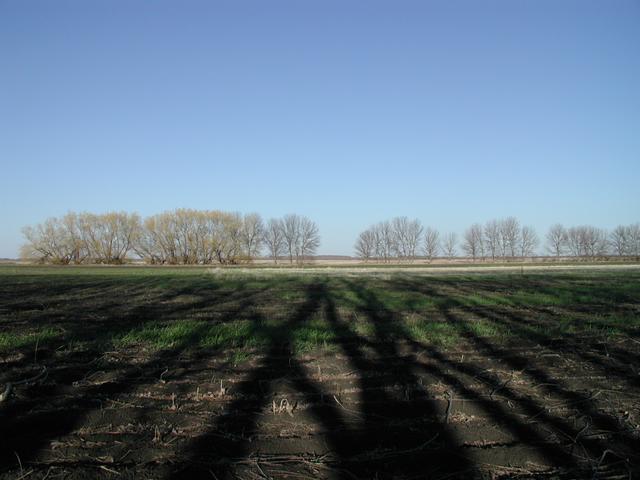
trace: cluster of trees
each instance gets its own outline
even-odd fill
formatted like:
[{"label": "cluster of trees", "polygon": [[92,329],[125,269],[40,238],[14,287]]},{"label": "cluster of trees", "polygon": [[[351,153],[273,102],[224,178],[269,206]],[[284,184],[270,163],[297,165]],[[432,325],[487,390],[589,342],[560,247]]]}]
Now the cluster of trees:
[{"label": "cluster of trees", "polygon": [[[285,258],[291,263],[299,263],[315,254],[320,242],[318,226],[307,217],[291,214],[264,222],[258,213],[245,214],[208,210],[176,209],[142,219],[137,213],[113,212],[101,214],[71,212],[60,218],[50,218],[37,225],[22,229],[27,241],[22,250],[22,257],[55,264],[88,263],[121,264],[134,255],[151,264],[233,264],[250,261],[265,254],[275,261]],[[418,219],[397,217],[371,226],[358,236],[355,246],[357,256],[366,261],[411,261],[417,258],[456,257],[460,247],[464,255],[473,259],[522,258],[534,256],[541,243],[533,227],[524,226],[514,217],[490,220],[484,224],[475,223],[466,229],[460,241],[454,232],[441,235],[435,228],[423,226]],[[600,257],[612,255],[640,257],[640,223],[617,227],[610,231],[587,225],[566,228],[561,224],[552,225],[546,236],[546,251],[553,256]]]},{"label": "cluster of trees", "polygon": [[519,221],[513,216],[498,220],[494,219],[487,222],[483,225],[475,223],[464,232],[462,247],[466,255],[475,259],[479,258],[484,259],[527,257],[533,256],[539,244],[539,239],[534,229],[528,226],[521,226]]},{"label": "cluster of trees", "polygon": [[598,257],[607,255],[628,256],[640,257],[640,223],[628,225],[620,225],[610,232],[599,228],[587,225],[567,228],[560,224],[552,225],[547,235],[547,248],[550,253],[558,257],[566,255],[581,257]]},{"label": "cluster of trees", "polygon": [[301,262],[316,252],[320,242],[318,227],[314,222],[303,216],[291,214],[264,222],[258,213],[243,214],[209,210],[176,209],[151,216],[143,219],[135,213],[117,212],[99,214],[71,212],[60,218],[52,217],[35,226],[23,228],[23,233],[27,241],[22,250],[22,257],[55,264],[88,263],[122,264],[131,256],[136,256],[152,264],[234,264],[251,260],[260,256],[264,250],[277,263],[278,258],[286,255],[290,263]]},{"label": "cluster of trees", "polygon": [[36,258],[40,260],[58,264],[83,263],[94,261],[105,263],[122,263],[132,248],[139,235],[141,221],[139,215],[120,212],[113,212],[100,215],[89,213],[78,214],[71,212],[60,218],[49,218],[42,223],[32,227],[24,227],[23,233],[27,241],[21,252],[23,258]]},{"label": "cluster of trees", "polygon": [[393,258],[403,260],[411,260],[420,255],[423,237],[423,228],[419,220],[410,220],[406,217],[396,217],[389,221],[384,221],[372,226],[360,234],[356,242],[355,248],[358,256],[363,259],[368,260],[373,258],[387,262]]},{"label": "cluster of trees", "polygon": [[[381,222],[360,233],[356,241],[355,250],[358,257],[366,261],[371,260],[386,262],[393,260],[413,260],[420,257],[430,260],[439,256],[451,258],[457,256],[459,246],[464,255],[473,259],[504,259],[523,258],[535,256],[541,241],[533,227],[520,224],[517,218],[511,217],[490,220],[484,224],[475,223],[466,229],[460,242],[454,231],[441,236],[437,229],[430,227],[423,227],[418,219],[411,220],[406,217],[397,217],[392,220]],[[640,224],[619,226],[611,232],[591,226],[581,226],[566,228],[558,224],[551,227],[546,237],[546,250],[554,256],[599,257],[610,255],[627,256],[640,256]]]},{"label": "cluster of trees", "polygon": [[374,259],[387,262],[393,259],[410,261],[423,256],[429,260],[441,254],[446,257],[456,257],[459,245],[466,255],[472,258],[521,257],[531,256],[538,244],[538,238],[532,227],[522,226],[514,216],[499,220],[491,220],[484,225],[474,224],[465,231],[460,245],[455,232],[447,233],[441,237],[439,231],[431,227],[424,228],[418,219],[411,220],[406,217],[396,217],[391,220],[382,222],[372,226],[360,234],[355,245],[357,256],[365,260]]}]

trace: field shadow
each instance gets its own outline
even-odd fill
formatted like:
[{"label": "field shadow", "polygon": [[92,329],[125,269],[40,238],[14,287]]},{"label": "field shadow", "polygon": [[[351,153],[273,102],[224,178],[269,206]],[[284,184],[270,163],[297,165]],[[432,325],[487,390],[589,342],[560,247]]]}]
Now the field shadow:
[{"label": "field shadow", "polygon": [[[57,440],[75,432],[104,414],[104,406],[117,407],[116,397],[146,386],[155,386],[169,366],[174,367],[181,355],[197,343],[208,323],[204,322],[181,337],[169,347],[149,352],[137,352],[135,345],[123,352],[112,351],[112,339],[120,337],[148,323],[179,321],[191,312],[215,309],[217,316],[209,322],[226,323],[248,313],[264,290],[246,290],[243,281],[237,282],[232,291],[220,288],[220,284],[210,279],[197,280],[179,278],[172,282],[166,278],[106,279],[98,277],[67,280],[31,287],[19,284],[22,298],[12,296],[12,291],[5,286],[0,299],[6,316],[18,319],[25,314],[38,328],[51,327],[64,331],[65,344],[57,348],[52,342],[41,344],[34,354],[30,352],[32,346],[21,349],[27,353],[5,361],[5,381],[14,381],[29,376],[34,369],[47,368],[46,383],[25,387],[19,397],[3,404],[0,413],[0,472],[24,465],[37,464],[40,457],[53,449]],[[211,361],[219,357],[222,352],[212,349],[189,354],[189,362]],[[131,422],[148,417],[149,409],[139,407],[130,417]],[[94,459],[83,459],[81,454],[78,462],[91,465]],[[186,294],[190,297],[188,302],[175,302]],[[97,375],[105,381],[89,381]],[[109,455],[125,451],[124,446]],[[96,459],[95,466],[100,467],[103,462]],[[14,326],[10,319],[6,324]]]},{"label": "field shadow", "polygon": [[[210,403],[193,410],[174,408],[175,414],[197,418],[201,428],[193,435],[174,435],[175,443],[151,440],[166,450],[164,458],[144,454],[145,446],[109,444],[109,461],[68,456],[68,469],[101,468],[135,476],[143,471],[155,478],[484,478],[489,477],[630,478],[637,473],[640,444],[632,413],[618,412],[616,395],[640,398],[638,378],[633,369],[639,354],[627,345],[568,334],[559,338],[548,334],[549,318],[582,312],[590,303],[604,312],[627,305],[626,313],[637,311],[638,298],[614,288],[599,292],[566,289],[553,280],[521,278],[440,279],[413,275],[394,275],[388,278],[315,277],[303,283],[285,278],[258,284],[242,277],[229,283],[208,278],[109,280],[99,278],[49,284],[44,291],[37,281],[21,285],[19,298],[13,288],[0,287],[0,304],[7,325],[18,329],[26,321],[58,327],[80,346],[65,353],[43,344],[36,363],[49,366],[49,381],[26,389],[0,409],[0,475],[45,462],[58,439],[74,435],[98,416],[106,424],[104,405],[130,393],[151,390],[187,398],[194,370],[200,378],[223,371],[237,380]],[[159,321],[174,325],[195,315],[202,320],[165,347],[136,356],[134,344],[125,354],[110,351],[110,343],[84,350],[80,347],[100,337],[115,339]],[[212,324],[231,324],[241,319],[250,323],[246,336],[263,341],[240,369],[223,348],[196,348]],[[295,349],[300,330],[319,318],[326,326],[332,342],[327,352],[310,355],[335,367],[335,374],[313,374],[308,357]],[[122,404],[131,425],[161,423],[163,414],[154,403],[142,401],[135,405]],[[557,305],[520,302],[516,296],[503,304],[486,305],[474,303],[479,291],[492,302],[492,295],[509,296],[515,286],[523,299],[535,294],[565,302]],[[299,419],[315,430],[282,438],[264,434],[267,424],[297,423]],[[446,325],[453,343],[444,345],[417,334],[410,326],[430,327],[434,323]],[[31,352],[6,359],[5,369],[24,373],[34,368]],[[564,374],[568,367],[611,383],[610,388],[593,389],[590,383]],[[296,301],[272,293],[282,287],[287,281]],[[269,317],[273,306],[288,306],[277,319]],[[639,337],[636,328],[620,328],[632,340]],[[483,334],[479,326],[494,328],[493,333]],[[109,379],[103,382],[90,381],[95,375]],[[509,332],[504,338],[494,332]]]},{"label": "field shadow", "polygon": [[[470,307],[468,303],[453,300],[451,295],[444,295],[426,281],[404,277],[394,288],[411,290],[433,299],[442,299],[435,315],[454,327],[456,334],[467,343],[476,355],[466,362],[453,360],[441,350],[407,337],[410,342],[443,368],[434,374],[444,380],[464,398],[476,398],[493,420],[512,432],[519,442],[538,449],[553,466],[572,475],[579,474],[596,478],[606,478],[617,475],[630,478],[638,469],[640,441],[632,424],[627,421],[623,412],[613,409],[618,393],[637,394],[638,378],[631,366],[637,358],[637,353],[614,344],[603,348],[599,337],[565,335],[560,338],[550,334],[548,324],[538,320],[548,314],[547,306],[520,308]],[[530,351],[543,346],[544,357],[572,358],[588,376],[602,376],[612,383],[598,390],[585,390],[579,381],[567,378],[550,362],[542,361]],[[504,379],[483,368],[477,356],[499,365],[501,369],[517,374],[536,387],[536,391],[525,394],[509,384],[513,377]],[[484,321],[503,328],[510,337],[508,342],[479,334],[473,323]],[[492,391],[488,398],[479,392],[471,392],[466,383],[459,380],[465,378],[480,378]],[[637,302],[637,298],[610,292],[606,287],[599,298],[609,304],[632,302]],[[530,289],[546,294],[557,291],[549,286],[547,281],[535,279],[530,283]],[[461,297],[472,295],[477,291],[464,281],[454,286]],[[484,286],[489,291],[500,290],[500,281]],[[622,329],[626,335],[637,337],[638,329]],[[509,407],[505,409],[505,402],[492,398],[497,391]],[[571,313],[572,308],[560,309],[559,316]],[[601,395],[606,387],[621,389],[607,391],[608,395]],[[512,418],[515,409],[522,420]],[[425,368],[433,375],[433,364]],[[449,372],[444,377],[442,371],[446,368]],[[517,278],[516,282],[522,287],[522,280]],[[580,310],[590,306],[582,304]]]}]

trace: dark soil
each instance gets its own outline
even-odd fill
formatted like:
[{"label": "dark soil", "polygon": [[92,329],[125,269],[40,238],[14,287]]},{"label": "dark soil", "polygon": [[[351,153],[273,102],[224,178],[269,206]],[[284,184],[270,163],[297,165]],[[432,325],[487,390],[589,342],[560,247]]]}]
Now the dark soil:
[{"label": "dark soil", "polygon": [[[70,345],[18,349],[0,355],[0,385],[37,375],[45,365],[48,376],[32,384],[15,386],[12,396],[0,406],[0,478],[56,479],[114,478],[289,478],[293,479],[332,478],[556,478],[623,479],[640,476],[640,342],[636,331],[608,337],[584,333],[558,338],[522,334],[500,339],[464,332],[463,339],[450,347],[436,346],[399,335],[366,339],[342,334],[333,348],[304,353],[292,351],[287,331],[313,313],[322,315],[340,334],[350,326],[322,285],[312,285],[310,294],[273,335],[272,346],[249,352],[249,359],[235,363],[227,351],[200,349],[155,351],[137,347],[109,350]],[[466,315],[522,326],[539,318],[541,309],[476,307],[459,312],[441,311],[434,315],[439,321],[456,322]],[[375,330],[380,322],[392,321],[394,313],[371,301],[368,312]],[[23,299],[22,312],[36,308]],[[156,305],[149,306],[156,314],[162,309]],[[5,306],[16,305],[5,297]],[[637,304],[625,308],[637,312]]]}]

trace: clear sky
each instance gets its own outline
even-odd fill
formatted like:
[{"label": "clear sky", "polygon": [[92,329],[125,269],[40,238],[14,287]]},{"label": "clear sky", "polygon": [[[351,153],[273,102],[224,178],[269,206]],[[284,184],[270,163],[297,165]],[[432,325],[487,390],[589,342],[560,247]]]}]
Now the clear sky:
[{"label": "clear sky", "polygon": [[472,222],[510,215],[536,227],[541,238],[550,223],[591,224],[607,228],[640,220],[640,2],[631,0],[413,1],[294,0],[290,1],[0,0],[0,257],[15,257],[22,241],[20,227],[71,211],[129,210],[146,215],[177,207],[260,212],[265,218],[295,212],[316,220],[323,236],[320,253],[351,254],[357,233],[373,223],[399,214],[417,218],[444,231],[461,231]]}]

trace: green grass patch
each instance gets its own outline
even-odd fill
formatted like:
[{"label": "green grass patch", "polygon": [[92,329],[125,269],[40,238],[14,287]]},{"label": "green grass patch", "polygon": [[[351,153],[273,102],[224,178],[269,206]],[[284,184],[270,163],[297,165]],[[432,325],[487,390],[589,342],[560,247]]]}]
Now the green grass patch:
[{"label": "green grass patch", "polygon": [[212,348],[212,349],[256,347],[266,345],[268,338],[260,333],[260,329],[249,321],[237,321],[217,324],[205,321],[189,320],[173,322],[169,324],[155,323],[149,323],[140,328],[133,329],[122,335],[114,338],[114,345],[119,346],[129,346],[137,344],[143,344],[151,348],[164,349]]},{"label": "green grass patch", "polygon": [[[154,350],[208,349],[225,351],[230,355],[284,345],[296,352],[342,349],[349,343],[416,341],[452,349],[471,337],[488,338],[498,343],[505,339],[536,341],[567,335],[640,335],[640,271],[519,274],[429,275],[409,273],[328,275],[324,273],[243,273],[240,269],[214,273],[207,268],[83,267],[0,267],[0,351],[5,352],[54,343],[58,346],[75,342],[97,350],[141,345]],[[35,328],[46,323],[57,327]]]},{"label": "green grass patch", "polygon": [[35,350],[35,345],[44,346],[53,340],[62,336],[62,332],[54,328],[47,327],[37,331],[25,333],[9,332],[0,332],[0,351],[7,351],[33,347]]},{"label": "green grass patch", "polygon": [[458,330],[455,326],[449,323],[437,321],[432,321],[424,319],[406,321],[406,329],[413,340],[421,343],[449,347],[455,345],[459,340]]}]

